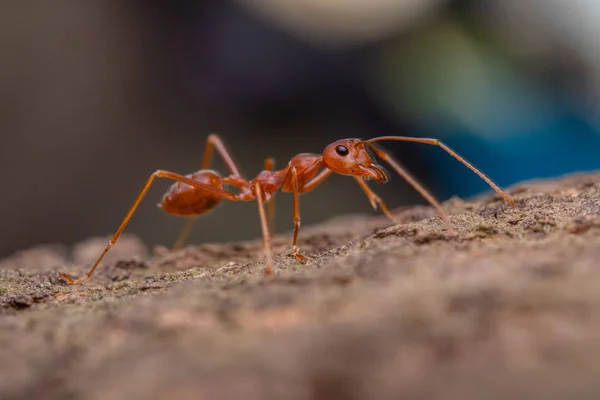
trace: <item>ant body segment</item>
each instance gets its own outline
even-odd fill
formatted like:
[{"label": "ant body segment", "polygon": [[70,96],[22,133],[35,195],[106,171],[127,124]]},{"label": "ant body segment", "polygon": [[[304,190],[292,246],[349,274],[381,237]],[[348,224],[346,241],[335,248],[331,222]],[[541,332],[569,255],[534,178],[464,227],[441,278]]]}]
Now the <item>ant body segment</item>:
[{"label": "ant body segment", "polygon": [[[70,284],[77,284],[90,278],[105,255],[116,242],[128,223],[139,204],[156,178],[165,178],[175,181],[163,197],[159,207],[173,215],[191,217],[172,248],[180,248],[189,234],[196,217],[212,209],[224,199],[234,201],[257,201],[262,230],[266,263],[265,276],[272,276],[272,257],[270,245],[270,234],[273,230],[274,206],[273,196],[279,190],[292,193],[294,230],[293,237],[293,253],[299,261],[304,259],[296,246],[300,226],[299,195],[313,189],[324,181],[331,173],[352,176],[367,196],[374,210],[379,206],[386,216],[397,223],[385,204],[368,186],[367,180],[372,179],[381,184],[388,182],[387,172],[375,162],[375,156],[384,161],[418,191],[438,212],[450,235],[456,235],[447,216],[436,199],[386,152],[373,143],[381,141],[407,141],[439,146],[482,178],[510,205],[514,206],[513,199],[489,178],[456,152],[437,139],[417,138],[397,136],[383,136],[367,140],[355,139],[342,139],[327,145],[321,154],[303,153],[295,155],[282,170],[274,170],[274,159],[265,159],[265,169],[252,180],[248,180],[241,175],[233,159],[218,135],[212,134],[208,137],[200,171],[184,176],[170,171],[158,170],[151,174],[108,244],[88,273],[80,279],[74,279],[65,273],[59,276]],[[229,176],[221,176],[218,172],[208,169],[214,148],[229,168]],[[224,189],[225,184],[238,188],[237,194]]]}]

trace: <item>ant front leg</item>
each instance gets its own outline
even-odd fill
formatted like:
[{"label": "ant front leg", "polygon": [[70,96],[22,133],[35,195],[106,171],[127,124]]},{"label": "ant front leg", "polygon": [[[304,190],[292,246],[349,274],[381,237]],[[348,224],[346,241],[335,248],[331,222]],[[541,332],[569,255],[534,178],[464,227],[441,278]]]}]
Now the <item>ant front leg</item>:
[{"label": "ant front leg", "polygon": [[169,179],[187,184],[213,196],[217,196],[221,198],[235,201],[239,199],[233,194],[191,179],[176,173],[163,170],[156,170],[147,180],[144,186],[136,198],[133,204],[122,221],[119,227],[105,248],[88,273],[84,277],[74,280],[70,275],[62,273],[58,277],[65,280],[70,284],[78,284],[90,278],[106,254],[115,244],[127,225],[137,208],[152,184],[155,178],[164,178]]},{"label": "ant front leg", "polygon": [[[201,164],[199,169],[208,169],[211,163],[213,150],[215,148],[223,161],[227,166],[233,176],[242,178],[237,166],[222,140],[217,134],[212,133],[208,136]],[[198,217],[194,216],[193,217],[189,217],[186,223],[182,228],[178,237],[171,248],[171,251],[175,251],[181,248],[188,238]]]},{"label": "ant front leg", "polygon": [[371,204],[374,210],[376,210],[378,205],[385,215],[393,222],[397,224],[402,223],[395,219],[382,199],[376,194],[372,190],[368,185],[363,179],[359,177],[355,177],[356,181],[368,197]]},{"label": "ant front leg", "polygon": [[[441,148],[446,152],[464,165],[481,178],[503,198],[510,206],[514,206],[515,204],[511,197],[495,183],[485,174],[466,159],[441,141],[437,139],[394,136],[384,136],[371,139],[366,141],[370,146],[381,158],[385,160],[395,169],[402,170],[402,168],[398,166],[396,161],[392,159],[390,155],[372,144],[375,142],[384,141],[402,141],[420,143],[437,146]],[[400,171],[399,173],[404,176]]]},{"label": "ant front leg", "polygon": [[376,155],[386,162],[416,190],[436,209],[446,228],[450,236],[455,236],[456,233],[446,213],[439,202],[407,171],[389,154],[376,146],[371,144],[371,148]]}]

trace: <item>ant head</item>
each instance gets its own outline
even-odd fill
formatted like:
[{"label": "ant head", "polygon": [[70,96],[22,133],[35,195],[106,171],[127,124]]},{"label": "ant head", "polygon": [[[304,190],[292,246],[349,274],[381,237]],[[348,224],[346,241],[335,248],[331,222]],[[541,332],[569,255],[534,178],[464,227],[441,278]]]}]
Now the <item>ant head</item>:
[{"label": "ant head", "polygon": [[368,179],[373,178],[379,183],[385,183],[389,180],[387,174],[383,168],[375,163],[375,159],[370,151],[369,144],[358,139],[342,139],[332,143],[325,148],[322,155],[324,165],[333,172],[343,175],[358,176]]}]

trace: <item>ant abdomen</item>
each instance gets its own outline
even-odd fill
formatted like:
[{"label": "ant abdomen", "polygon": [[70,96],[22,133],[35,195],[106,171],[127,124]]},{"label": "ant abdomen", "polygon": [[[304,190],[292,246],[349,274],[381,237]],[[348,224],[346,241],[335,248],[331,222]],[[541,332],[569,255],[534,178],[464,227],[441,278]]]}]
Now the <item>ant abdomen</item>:
[{"label": "ant abdomen", "polygon": [[[181,216],[194,216],[205,213],[220,203],[221,199],[220,197],[209,194],[182,182],[175,182],[165,194],[159,206],[165,211],[170,214]],[[210,170],[201,170],[192,174],[186,175],[186,177],[219,189],[223,189],[222,178],[216,171]]]}]

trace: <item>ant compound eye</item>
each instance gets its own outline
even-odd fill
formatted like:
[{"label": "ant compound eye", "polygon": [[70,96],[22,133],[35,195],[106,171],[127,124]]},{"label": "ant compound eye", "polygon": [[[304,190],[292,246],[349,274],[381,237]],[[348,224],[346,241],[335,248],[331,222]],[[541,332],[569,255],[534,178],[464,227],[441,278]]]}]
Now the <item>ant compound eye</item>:
[{"label": "ant compound eye", "polygon": [[349,154],[349,151],[347,147],[343,145],[338,145],[335,149],[338,155],[343,156],[345,156]]}]

